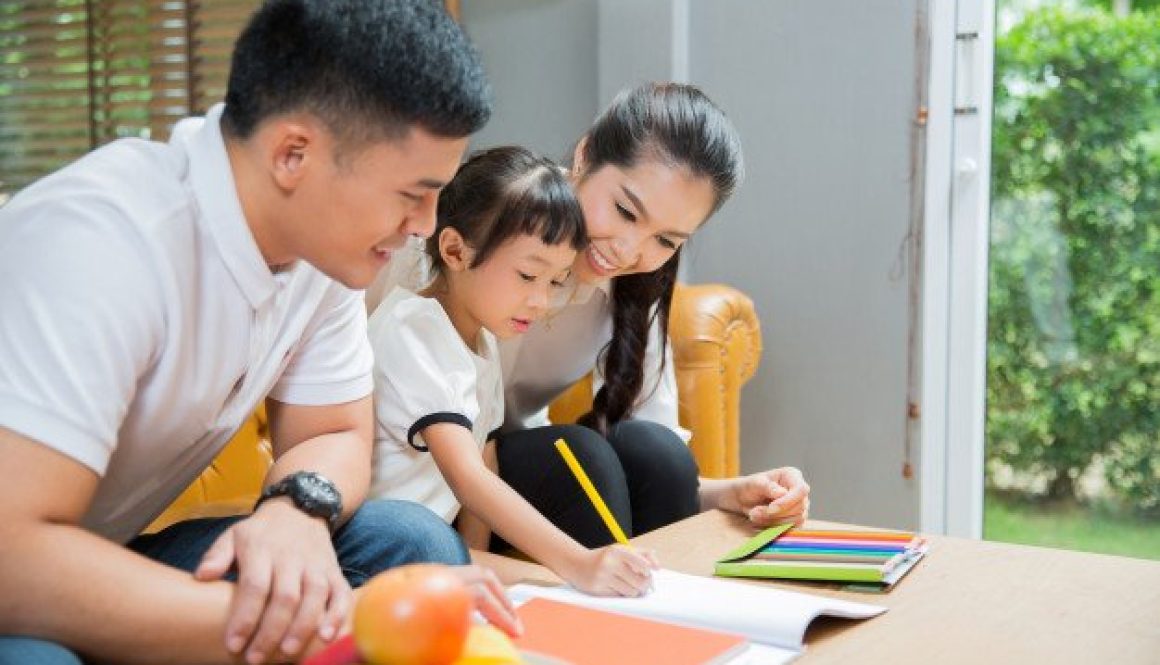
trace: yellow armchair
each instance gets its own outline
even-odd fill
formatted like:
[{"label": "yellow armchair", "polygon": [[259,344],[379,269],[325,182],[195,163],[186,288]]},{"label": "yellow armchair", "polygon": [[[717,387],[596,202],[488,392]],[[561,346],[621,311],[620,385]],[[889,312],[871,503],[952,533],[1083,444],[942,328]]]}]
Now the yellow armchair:
[{"label": "yellow armchair", "polygon": [[[670,320],[670,332],[679,398],[679,421],[693,433],[690,446],[704,477],[727,477],[739,474],[739,425],[740,389],[755,373],[762,349],[761,332],[752,301],[738,290],[724,285],[677,285]],[[177,521],[199,517],[214,517],[249,512],[259,493],[272,458],[266,430],[265,411],[259,408],[206,471],[198,477],[146,531],[157,531]],[[571,422],[591,407],[592,387],[590,378],[580,381],[551,405],[550,414],[553,422]]]},{"label": "yellow armchair", "polygon": [[[716,478],[736,476],[739,472],[739,432],[740,388],[755,374],[762,348],[761,332],[752,301],[738,290],[719,284],[697,285],[678,284],[674,296],[669,325],[679,400],[679,423],[692,432],[690,446],[703,476]],[[548,410],[553,423],[573,422],[590,409],[593,396],[591,377],[586,377],[558,398]]]}]

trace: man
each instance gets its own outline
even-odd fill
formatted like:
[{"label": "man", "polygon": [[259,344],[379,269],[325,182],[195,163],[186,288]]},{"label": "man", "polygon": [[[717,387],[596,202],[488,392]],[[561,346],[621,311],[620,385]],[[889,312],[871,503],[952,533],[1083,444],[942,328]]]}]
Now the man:
[{"label": "man", "polygon": [[[350,588],[388,566],[419,560],[467,563],[462,543],[438,517],[412,504],[363,500],[369,483],[372,434],[370,357],[361,292],[407,236],[431,234],[438,191],[453,176],[470,135],[490,117],[489,94],[478,56],[438,3],[426,0],[270,0],[254,15],[235,47],[226,104],[178,126],[169,144],[118,140],[30,186],[0,211],[0,636],[0,659],[0,663],[76,663],[77,655],[120,662],[211,662],[287,660],[319,647],[340,632],[353,602]],[[266,398],[276,459],[255,512],[248,517],[183,523],[154,536],[136,536],[209,463],[262,398]],[[493,575],[467,566],[482,609],[501,624],[511,620]]]}]

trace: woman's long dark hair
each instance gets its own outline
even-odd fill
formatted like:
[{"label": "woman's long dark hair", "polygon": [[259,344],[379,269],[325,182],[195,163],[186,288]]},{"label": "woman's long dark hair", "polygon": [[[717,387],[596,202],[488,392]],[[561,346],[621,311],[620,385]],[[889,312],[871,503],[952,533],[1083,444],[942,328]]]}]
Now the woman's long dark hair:
[{"label": "woman's long dark hair", "polygon": [[[713,186],[715,197],[710,216],[731,196],[742,178],[743,164],[739,135],[724,113],[695,86],[672,83],[652,83],[621,92],[582,139],[583,178],[607,165],[628,169],[643,161],[653,160],[685,171],[698,178],[708,178]],[[656,271],[613,277],[611,290],[613,329],[611,340],[601,353],[605,382],[594,398],[593,408],[578,421],[606,436],[610,428],[630,416],[644,385],[644,360],[650,330],[655,321],[660,332],[662,364],[665,353],[670,308],[680,260],[680,250]]]}]

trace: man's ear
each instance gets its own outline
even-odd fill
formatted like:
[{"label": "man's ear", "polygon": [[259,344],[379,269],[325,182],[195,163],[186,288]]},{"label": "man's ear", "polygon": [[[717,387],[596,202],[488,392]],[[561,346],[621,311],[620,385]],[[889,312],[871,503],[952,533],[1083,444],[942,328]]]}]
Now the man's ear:
[{"label": "man's ear", "polygon": [[318,128],[294,119],[277,120],[270,132],[267,152],[274,180],[282,190],[293,191],[306,175],[313,162],[318,160],[320,150]]},{"label": "man's ear", "polygon": [[475,252],[457,230],[447,226],[440,232],[438,240],[440,254],[447,269],[453,272],[460,272],[470,268]]}]

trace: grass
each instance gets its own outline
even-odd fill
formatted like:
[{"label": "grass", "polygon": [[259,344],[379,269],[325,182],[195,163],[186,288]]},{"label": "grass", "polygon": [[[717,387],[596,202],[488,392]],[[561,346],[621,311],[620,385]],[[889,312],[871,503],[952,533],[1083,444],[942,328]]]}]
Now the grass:
[{"label": "grass", "polygon": [[1031,501],[1017,496],[988,490],[985,499],[984,524],[984,538],[990,540],[1160,560],[1160,520],[1129,516],[1107,508],[1083,506],[1074,503],[1052,504]]}]

